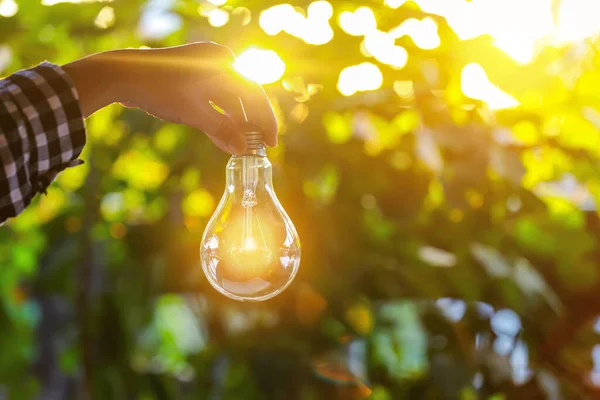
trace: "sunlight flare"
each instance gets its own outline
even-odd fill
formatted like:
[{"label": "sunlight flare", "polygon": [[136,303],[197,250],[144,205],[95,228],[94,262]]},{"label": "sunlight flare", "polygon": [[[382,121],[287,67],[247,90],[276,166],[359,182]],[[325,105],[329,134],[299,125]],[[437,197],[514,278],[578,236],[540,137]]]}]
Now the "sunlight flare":
[{"label": "sunlight flare", "polygon": [[238,72],[247,78],[252,80],[260,84],[266,84],[278,81],[283,75],[285,71],[285,64],[275,51],[255,48],[251,48],[244,51],[236,60],[234,66]]},{"label": "sunlight flare", "polygon": [[570,43],[579,43],[600,33],[600,2],[587,0],[561,0],[556,22],[553,14],[554,0],[496,0],[478,1],[456,0],[441,1],[415,0],[422,11],[445,18],[449,25],[462,41],[488,34],[493,38],[495,46],[519,63],[526,64],[532,61],[539,50],[546,45],[564,45]]}]

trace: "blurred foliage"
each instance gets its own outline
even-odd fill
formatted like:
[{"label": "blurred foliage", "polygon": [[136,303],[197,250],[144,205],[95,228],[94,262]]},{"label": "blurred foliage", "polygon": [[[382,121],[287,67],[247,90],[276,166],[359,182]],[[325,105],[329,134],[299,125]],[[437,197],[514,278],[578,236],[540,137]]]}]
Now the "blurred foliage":
[{"label": "blurred foliage", "polygon": [[[296,225],[303,243],[302,266],[294,284],[285,293],[264,304],[238,304],[215,293],[202,274],[198,250],[202,232],[223,191],[226,157],[199,132],[154,120],[138,111],[112,105],[89,119],[85,164],[62,173],[44,197],[38,198],[26,212],[0,229],[0,398],[197,399],[522,399],[596,398],[600,386],[599,261],[600,224],[596,204],[600,197],[600,44],[593,35],[557,45],[542,46],[531,60],[513,59],[487,34],[464,39],[448,19],[425,9],[435,2],[332,1],[331,17],[324,3],[312,7],[325,17],[301,32],[291,21],[309,11],[310,1],[294,1],[290,23],[265,34],[260,13],[278,4],[263,1],[117,0],[112,2],[0,1],[0,7],[0,74],[5,75],[47,59],[58,64],[95,52],[124,47],[167,46],[208,39],[230,46],[238,55],[252,45],[275,51],[256,61],[271,84],[265,85],[280,120],[281,145],[269,151],[278,196]],[[426,25],[428,36],[401,35],[387,44],[386,32],[412,18]],[[505,29],[529,15],[512,1]]]}]

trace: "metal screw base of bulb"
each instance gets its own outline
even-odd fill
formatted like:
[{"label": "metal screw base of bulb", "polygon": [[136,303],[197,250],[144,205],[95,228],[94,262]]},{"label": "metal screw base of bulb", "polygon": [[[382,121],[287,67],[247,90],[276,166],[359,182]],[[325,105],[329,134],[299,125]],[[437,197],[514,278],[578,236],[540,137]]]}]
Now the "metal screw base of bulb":
[{"label": "metal screw base of bulb", "polygon": [[246,151],[241,156],[255,156],[266,157],[266,150],[261,131],[253,130],[250,131],[246,131],[245,134],[247,145]]}]

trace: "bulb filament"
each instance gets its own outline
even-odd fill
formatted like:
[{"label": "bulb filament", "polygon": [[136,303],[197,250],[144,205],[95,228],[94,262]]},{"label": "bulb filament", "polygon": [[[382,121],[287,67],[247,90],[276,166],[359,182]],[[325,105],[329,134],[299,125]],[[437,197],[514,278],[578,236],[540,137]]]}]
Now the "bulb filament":
[{"label": "bulb filament", "polygon": [[252,253],[258,250],[266,251],[268,248],[260,222],[258,217],[256,220],[258,230],[254,231],[253,226],[253,220],[254,208],[257,204],[256,193],[256,189],[258,178],[258,174],[256,162],[256,157],[252,156],[243,156],[243,168],[242,177],[244,190],[242,200],[242,205],[244,209],[244,215],[242,224],[241,251]]}]

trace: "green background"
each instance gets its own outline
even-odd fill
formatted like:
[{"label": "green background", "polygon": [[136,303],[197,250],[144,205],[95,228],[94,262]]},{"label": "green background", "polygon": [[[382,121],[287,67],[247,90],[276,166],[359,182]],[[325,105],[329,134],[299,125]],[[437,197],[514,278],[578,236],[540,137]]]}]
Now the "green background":
[{"label": "green background", "polygon": [[[238,54],[252,44],[276,51],[287,64],[283,80],[265,86],[280,121],[280,146],[269,151],[277,194],[296,226],[303,244],[301,269],[293,285],[276,299],[260,304],[241,304],[224,298],[211,288],[200,269],[199,248],[202,232],[223,191],[227,158],[202,134],[182,126],[162,123],[138,111],[113,105],[88,119],[84,165],[67,170],[26,212],[0,229],[0,399],[362,399],[486,399],[591,398],[598,393],[600,358],[598,331],[594,329],[598,313],[600,221],[594,203],[599,198],[600,108],[599,42],[592,38],[574,45],[544,48],[531,64],[520,65],[494,46],[489,35],[461,41],[441,17],[436,16],[442,45],[432,50],[421,50],[406,36],[397,41],[409,51],[408,64],[399,71],[377,62],[384,76],[382,88],[345,97],[335,88],[341,69],[367,60],[360,50],[361,38],[348,35],[334,21],[339,12],[367,4],[375,13],[382,29],[388,29],[408,18],[428,16],[410,2],[394,10],[377,1],[334,1],[333,41],[316,47],[287,34],[267,36],[258,25],[260,12],[276,2],[230,0],[228,11],[244,6],[224,27],[214,28],[198,12],[199,1],[151,2],[178,22],[168,34],[144,39],[137,28],[150,6],[138,0],[44,6],[39,1],[22,0],[15,16],[0,19],[1,54],[10,56],[0,70],[3,76],[46,60],[60,64],[94,52],[126,47],[166,46],[209,39],[229,46]],[[494,82],[522,103],[519,107],[493,112],[484,103],[465,97],[459,88],[462,68],[470,62],[480,63]],[[103,7],[112,7],[115,17],[105,28],[93,24]],[[414,89],[401,98],[393,89],[394,80],[411,81]],[[297,1],[293,5],[306,8],[310,2]]]}]

